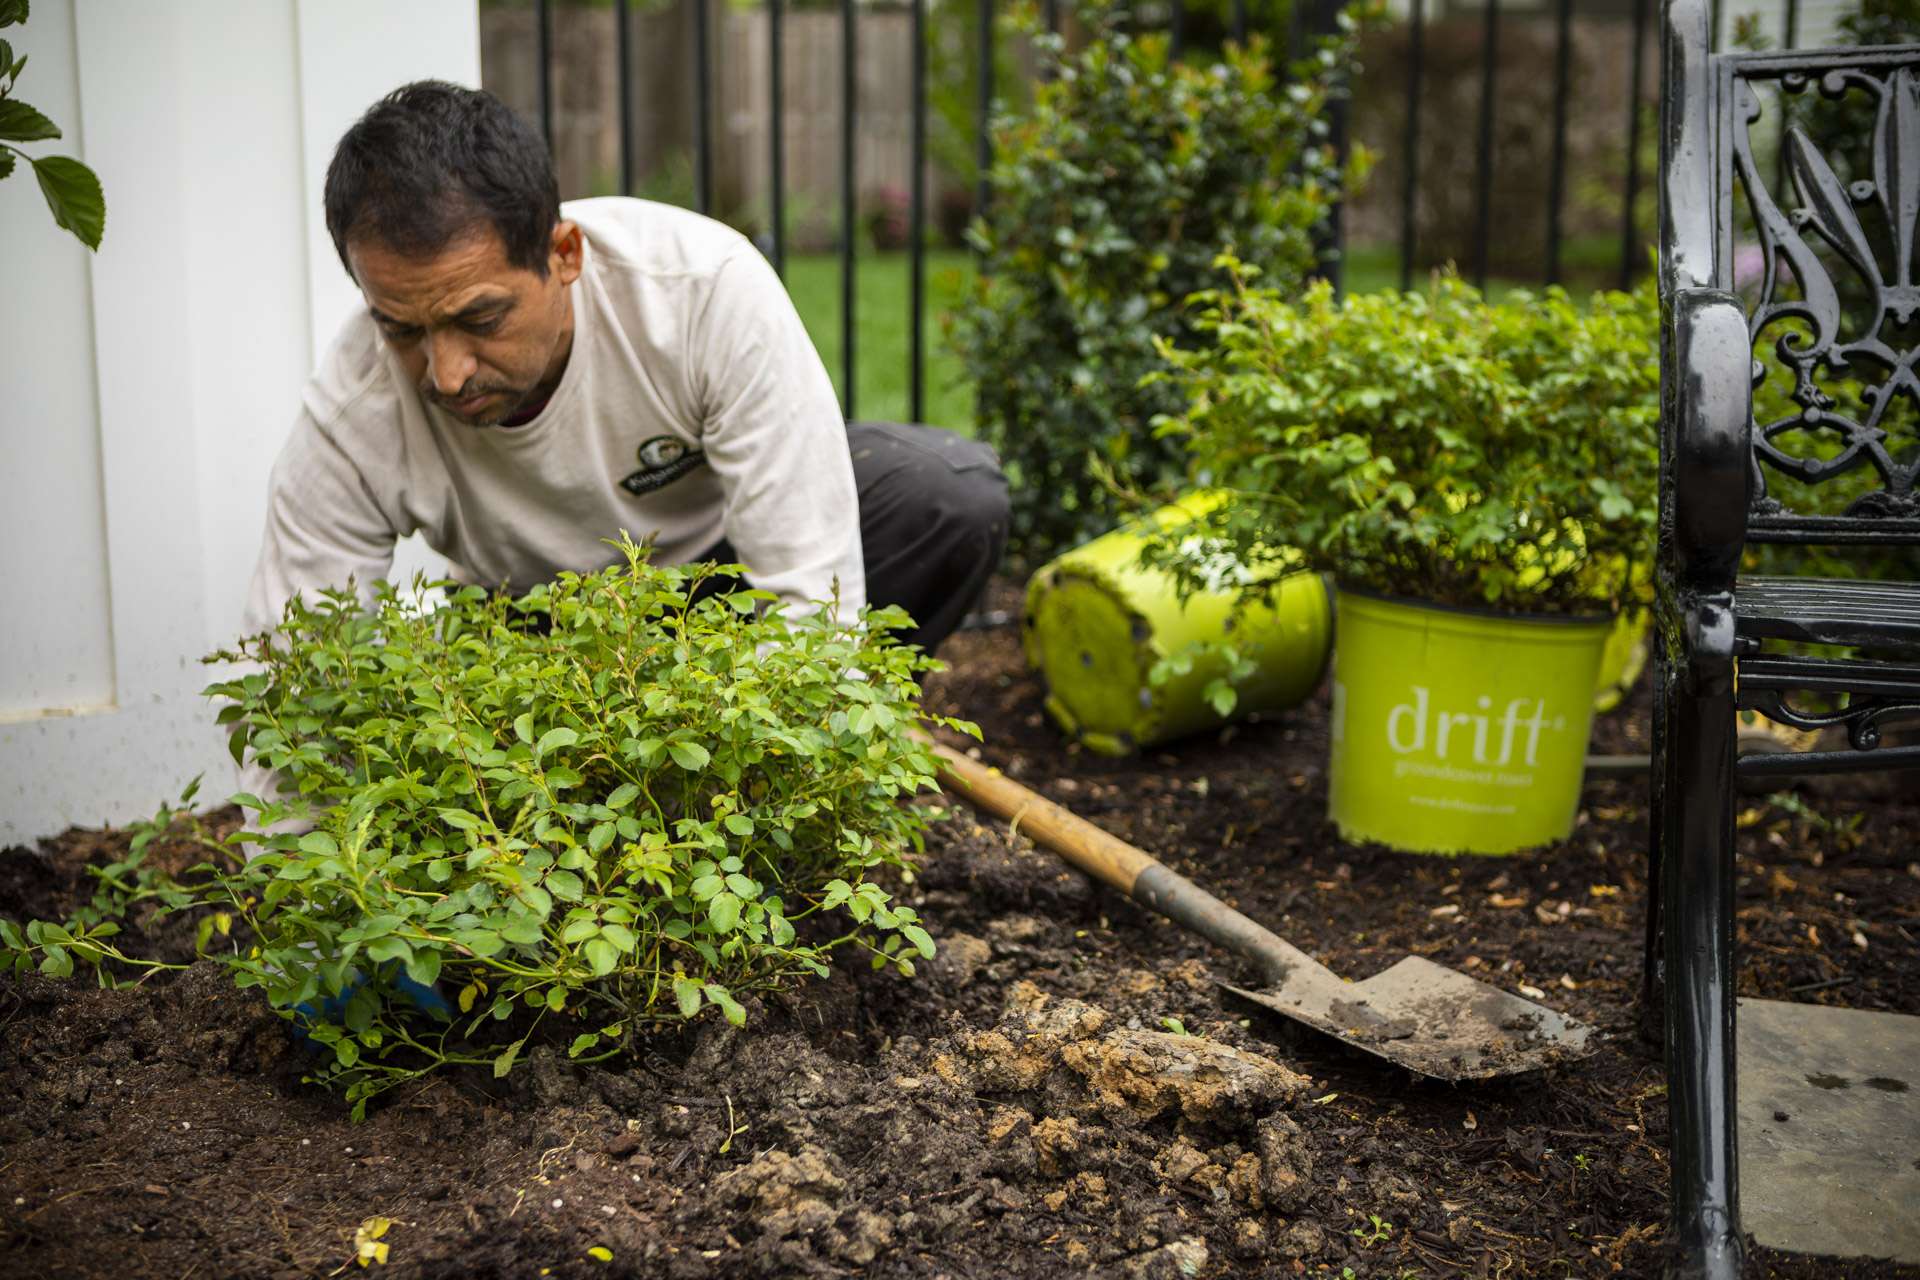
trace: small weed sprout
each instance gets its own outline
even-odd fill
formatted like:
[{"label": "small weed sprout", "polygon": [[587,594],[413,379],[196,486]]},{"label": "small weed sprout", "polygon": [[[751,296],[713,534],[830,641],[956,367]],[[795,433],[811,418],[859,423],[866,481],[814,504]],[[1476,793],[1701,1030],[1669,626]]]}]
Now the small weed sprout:
[{"label": "small weed sprout", "polygon": [[1354,1228],[1350,1232],[1363,1247],[1369,1247],[1387,1240],[1391,1237],[1394,1229],[1393,1224],[1376,1213],[1369,1213],[1367,1226]]}]

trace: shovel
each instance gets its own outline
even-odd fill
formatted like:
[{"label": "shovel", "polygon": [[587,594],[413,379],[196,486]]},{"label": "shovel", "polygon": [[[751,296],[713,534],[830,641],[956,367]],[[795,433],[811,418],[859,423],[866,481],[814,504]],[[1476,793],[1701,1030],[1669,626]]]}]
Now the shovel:
[{"label": "shovel", "polygon": [[931,743],[945,789],[987,812],[1012,822],[1015,828],[1107,885],[1258,966],[1267,989],[1253,990],[1219,984],[1238,996],[1424,1076],[1450,1081],[1487,1079],[1541,1070],[1588,1055],[1592,1029],[1545,1007],[1419,957],[1408,957],[1363,982],[1351,983],[1141,851],[992,769],[938,743]]}]

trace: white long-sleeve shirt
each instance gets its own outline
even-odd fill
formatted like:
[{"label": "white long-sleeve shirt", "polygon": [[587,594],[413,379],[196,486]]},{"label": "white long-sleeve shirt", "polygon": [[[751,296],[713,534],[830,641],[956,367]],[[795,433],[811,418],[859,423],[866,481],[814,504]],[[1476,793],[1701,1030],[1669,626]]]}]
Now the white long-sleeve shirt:
[{"label": "white long-sleeve shirt", "polygon": [[363,311],[346,323],[306,387],[297,423],[273,470],[266,529],[243,620],[247,635],[272,627],[293,595],[357,582],[363,595],[390,570],[395,541],[417,531],[471,583],[520,593],[564,570],[592,571],[619,558],[605,538],[654,536],[657,563],[690,562],[726,536],[755,584],[796,605],[838,596],[844,617],[866,602],[856,494],[842,415],[825,369],[776,273],[748,240],[716,221],[669,206],[620,197],[569,202],[561,213],[581,226],[586,244],[583,273],[570,288],[575,330],[565,374],[539,416],[518,427],[475,428],[426,403]]}]

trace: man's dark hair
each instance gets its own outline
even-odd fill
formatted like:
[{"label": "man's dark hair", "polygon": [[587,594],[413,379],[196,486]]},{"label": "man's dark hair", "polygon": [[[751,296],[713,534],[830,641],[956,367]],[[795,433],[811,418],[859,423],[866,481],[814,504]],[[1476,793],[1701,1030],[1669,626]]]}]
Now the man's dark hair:
[{"label": "man's dark hair", "polygon": [[423,80],[400,87],[371,107],[339,140],[326,176],[324,199],[327,226],[348,274],[347,241],[368,236],[401,255],[433,255],[483,225],[498,231],[511,264],[546,276],[553,228],[559,217],[558,188],[548,150],[541,136],[495,95],[441,81]]}]

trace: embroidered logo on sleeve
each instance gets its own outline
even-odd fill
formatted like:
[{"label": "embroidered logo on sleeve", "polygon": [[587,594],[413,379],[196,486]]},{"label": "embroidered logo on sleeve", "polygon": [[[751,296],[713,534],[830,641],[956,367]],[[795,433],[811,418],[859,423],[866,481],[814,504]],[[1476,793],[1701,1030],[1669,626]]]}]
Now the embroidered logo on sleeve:
[{"label": "embroidered logo on sleeve", "polygon": [[625,490],[637,496],[654,492],[680,479],[706,463],[705,454],[673,436],[663,435],[647,439],[636,449],[639,468],[620,481]]}]

